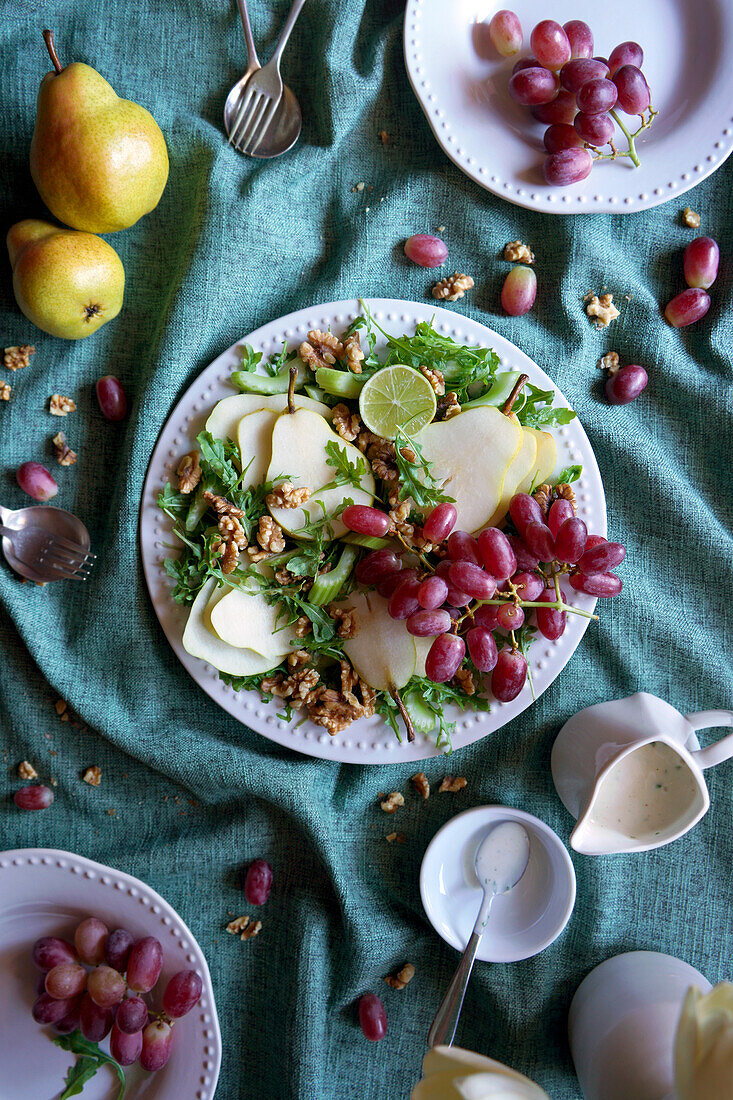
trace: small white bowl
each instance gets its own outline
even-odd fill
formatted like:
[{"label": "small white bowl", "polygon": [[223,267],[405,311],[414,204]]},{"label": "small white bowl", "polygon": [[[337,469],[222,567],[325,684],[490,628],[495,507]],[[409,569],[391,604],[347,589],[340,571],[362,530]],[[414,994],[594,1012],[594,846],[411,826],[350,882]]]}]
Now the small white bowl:
[{"label": "small white bowl", "polygon": [[464,950],[474,926],[482,895],[474,867],[476,852],[489,827],[501,821],[517,821],[525,827],[530,837],[530,859],[523,877],[514,889],[494,900],[489,921],[476,956],[487,962],[515,962],[534,956],[551,944],[564,929],[573,910],[576,893],[575,872],[568,853],[559,837],[540,819],[523,811],[501,806],[484,806],[467,810],[448,821],[434,836],[423,857],[420,875],[421,900],[429,920],[441,937],[459,952]]}]

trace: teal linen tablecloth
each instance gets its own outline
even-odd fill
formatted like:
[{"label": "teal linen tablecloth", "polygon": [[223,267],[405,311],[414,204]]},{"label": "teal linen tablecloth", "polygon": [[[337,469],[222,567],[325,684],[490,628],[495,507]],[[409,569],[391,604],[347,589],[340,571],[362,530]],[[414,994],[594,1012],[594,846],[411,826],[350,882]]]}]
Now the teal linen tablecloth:
[{"label": "teal linen tablecloth", "polygon": [[[88,341],[67,344],[36,331],[14,305],[8,264],[1,265],[2,344],[35,343],[31,368],[10,376],[12,400],[0,408],[1,500],[12,507],[27,502],[13,480],[17,464],[33,457],[54,466],[49,440],[61,423],[79,457],[77,466],[58,471],[60,503],[87,521],[99,559],[90,583],[35,588],[0,568],[0,713],[4,763],[0,847],[51,846],[78,852],[137,875],[164,895],[190,925],[209,959],[225,1042],[218,1100],[403,1100],[418,1077],[428,1026],[457,959],[426,923],[417,888],[421,856],[434,832],[460,808],[502,802],[538,814],[567,841],[572,822],[553,791],[549,767],[550,748],[561,724],[580,707],[645,689],[687,711],[733,704],[731,585],[731,272],[733,212],[730,164],[685,196],[649,212],[619,216],[541,217],[498,200],[463,177],[439,149],[409,87],[402,58],[403,5],[396,0],[309,0],[283,66],[303,105],[304,133],[294,152],[272,163],[242,159],[221,138],[223,98],[244,67],[243,39],[233,1],[77,2],[42,11],[27,1],[4,7],[0,169],[7,221],[45,214],[27,170],[37,86],[48,65],[40,30],[50,20],[62,60],[87,60],[123,94],[152,109],[169,142],[171,178],[157,211],[111,239],[127,269],[126,303],[120,316]],[[548,371],[579,412],[598,458],[606,489],[610,531],[628,546],[623,595],[602,609],[570,664],[534,707],[487,740],[424,767],[432,781],[449,771],[469,779],[462,793],[408,798],[397,818],[386,818],[376,804],[379,791],[407,790],[414,766],[344,767],[294,755],[241,726],[201,693],[175,659],[154,617],[140,568],[136,523],[144,474],[156,436],[172,405],[201,369],[230,344],[268,320],[315,302],[365,295],[426,300],[432,275],[404,261],[400,245],[407,235],[443,225],[452,270],[471,273],[477,287],[452,308],[498,329]],[[635,857],[573,858],[578,878],[578,905],[564,935],[540,956],[515,965],[477,966],[457,1041],[523,1070],[558,1100],[579,1097],[565,1034],[570,996],[589,969],[616,952],[645,947],[670,952],[701,968],[712,981],[732,974],[733,763],[709,773],[712,809],[695,830],[671,846]],[[723,258],[709,316],[690,330],[674,331],[660,320],[660,305],[683,287],[681,250],[694,233],[679,222],[688,201],[702,216],[702,230],[718,239]],[[504,242],[517,237],[534,246],[539,287],[536,306],[525,318],[507,318],[498,308]],[[247,912],[241,871],[254,856],[270,860],[276,879],[259,938],[244,945],[223,930],[231,915]],[[651,381],[642,399],[625,408],[610,408],[600,399],[598,356],[611,349],[647,367]],[[24,815],[12,805],[19,761],[26,758],[58,783],[52,809]],[[101,421],[92,391],[96,377],[118,374],[131,397],[131,414],[122,426]],[[390,1022],[386,1040],[370,1046],[357,1027],[354,1001],[368,989],[382,995]],[[614,292],[623,312],[609,330],[593,330],[582,312],[582,295],[605,286]],[[251,10],[256,36],[266,57],[289,4],[256,0]],[[79,409],[62,423],[43,408],[54,391],[72,395]],[[416,976],[402,993],[388,989],[382,977],[407,960]],[[85,728],[59,722],[53,702],[67,699]],[[93,763],[103,768],[98,789],[81,782],[79,773]],[[392,827],[407,834],[404,845],[384,842]]]}]

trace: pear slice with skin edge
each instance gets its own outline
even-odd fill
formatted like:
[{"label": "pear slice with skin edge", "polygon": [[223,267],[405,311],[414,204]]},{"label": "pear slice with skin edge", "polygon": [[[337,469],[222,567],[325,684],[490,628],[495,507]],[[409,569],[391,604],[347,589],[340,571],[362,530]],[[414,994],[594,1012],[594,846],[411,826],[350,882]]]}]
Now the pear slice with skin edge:
[{"label": "pear slice with skin edge", "polygon": [[242,416],[237,429],[237,440],[240,452],[242,470],[241,489],[247,489],[265,481],[271,457],[273,428],[278,415],[274,410],[259,409]]},{"label": "pear slice with skin edge", "polygon": [[537,441],[535,435],[527,430],[523,430],[523,436],[522,443],[506,474],[500,503],[489,521],[489,526],[495,526],[505,518],[512,498],[518,490],[518,486],[537,468]]},{"label": "pear slice with skin edge", "polygon": [[217,599],[208,612],[211,628],[220,639],[233,647],[250,649],[266,658],[273,658],[276,664],[292,649],[291,643],[295,640],[294,628],[283,625],[285,619],[281,616],[282,622],[278,621],[279,608],[266,602],[263,596],[257,592],[247,593],[238,588],[230,588],[221,598]]},{"label": "pear slice with skin edge", "polygon": [[416,437],[424,458],[432,463],[431,474],[447,495],[453,497],[458,514],[456,528],[473,532],[486,526],[500,503],[507,473],[523,442],[522,428],[518,423],[490,405],[467,410],[447,421],[433,422]]},{"label": "pear slice with skin edge", "polygon": [[267,672],[279,664],[282,657],[266,657],[250,649],[236,648],[223,641],[209,630],[205,622],[205,612],[207,605],[217,586],[216,578],[211,578],[201,589],[191,608],[182,639],[183,648],[192,656],[202,659],[221,671],[234,676],[249,676]]},{"label": "pear slice with skin edge", "polygon": [[[236,394],[221,400],[214,406],[205,423],[205,428],[215,439],[230,439],[236,443],[239,424],[243,417],[253,411],[268,409],[280,414],[288,408],[287,394],[268,396],[249,394]],[[295,394],[294,399],[295,408],[306,408],[319,414],[330,421],[332,411],[328,406],[305,395]]]},{"label": "pear slice with skin edge", "polygon": [[[313,537],[302,530],[308,521],[320,520],[324,515],[331,517],[338,506],[348,497],[356,504],[371,505],[374,497],[375,483],[367,462],[358,449],[341,438],[319,414],[303,408],[283,413],[276,420],[272,436],[272,458],[266,477],[270,481],[284,476],[296,487],[308,487],[311,495],[305,505],[295,508],[270,507],[270,513],[283,530],[298,538],[309,540]],[[326,446],[332,442],[336,443],[340,451],[344,452],[352,465],[356,463],[366,467],[359,489],[349,482],[326,490],[325,487],[337,478],[337,470],[327,462]],[[346,533],[347,528],[339,518],[328,518],[335,539]]]},{"label": "pear slice with skin edge", "polygon": [[387,612],[387,601],[374,591],[355,592],[335,606],[355,609],[359,628],[355,637],[344,641],[343,649],[358,675],[374,689],[390,693],[406,685],[415,673],[416,661],[415,639],[406,631],[404,622],[392,619]]},{"label": "pear slice with skin edge", "polygon": [[537,453],[534,465],[522,482],[517,487],[516,492],[528,492],[532,486],[536,487],[548,481],[557,465],[557,446],[554,438],[550,433],[534,428],[524,428],[525,432],[530,433],[535,437],[537,444]]}]

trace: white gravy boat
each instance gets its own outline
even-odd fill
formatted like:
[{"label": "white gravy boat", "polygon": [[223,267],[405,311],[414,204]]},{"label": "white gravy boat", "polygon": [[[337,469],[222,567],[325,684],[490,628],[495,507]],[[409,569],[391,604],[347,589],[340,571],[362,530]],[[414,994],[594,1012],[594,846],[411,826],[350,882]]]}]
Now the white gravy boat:
[{"label": "white gravy boat", "polygon": [[667,845],[691,829],[706,814],[711,800],[702,771],[733,757],[733,733],[701,750],[694,731],[715,726],[733,726],[733,712],[720,709],[684,716],[663,700],[643,691],[624,699],[592,706],[577,713],[563,726],[553,746],[551,764],[553,779],[559,797],[577,822],[570,839],[571,847],[581,853],[591,855],[644,851]]}]

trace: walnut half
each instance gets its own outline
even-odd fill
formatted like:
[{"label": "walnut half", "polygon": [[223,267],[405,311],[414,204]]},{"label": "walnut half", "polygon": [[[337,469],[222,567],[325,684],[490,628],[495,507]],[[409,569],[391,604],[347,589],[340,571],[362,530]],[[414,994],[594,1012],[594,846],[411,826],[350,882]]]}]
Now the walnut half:
[{"label": "walnut half", "polygon": [[432,296],[438,300],[445,300],[449,302],[453,302],[463,297],[466,291],[474,287],[474,280],[466,274],[456,272],[451,276],[447,276],[434,285],[432,289]]}]

